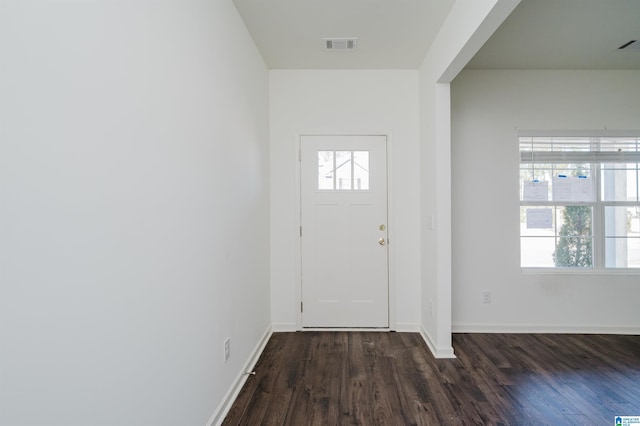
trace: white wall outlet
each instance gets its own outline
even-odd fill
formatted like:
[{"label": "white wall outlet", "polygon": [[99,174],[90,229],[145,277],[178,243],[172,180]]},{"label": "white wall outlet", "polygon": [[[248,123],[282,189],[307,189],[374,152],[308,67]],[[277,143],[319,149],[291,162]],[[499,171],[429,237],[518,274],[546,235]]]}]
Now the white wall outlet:
[{"label": "white wall outlet", "polygon": [[483,291],[482,296],[482,302],[485,304],[490,304],[492,301],[492,296],[490,291]]},{"label": "white wall outlet", "polygon": [[229,359],[230,355],[230,340],[228,337],[224,342],[224,362],[225,362]]}]

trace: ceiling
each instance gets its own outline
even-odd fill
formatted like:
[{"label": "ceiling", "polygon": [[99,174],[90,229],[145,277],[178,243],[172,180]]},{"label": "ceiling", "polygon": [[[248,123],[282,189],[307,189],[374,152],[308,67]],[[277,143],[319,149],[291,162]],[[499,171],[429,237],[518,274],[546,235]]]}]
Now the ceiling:
[{"label": "ceiling", "polygon": [[640,69],[640,49],[619,50],[618,47],[631,40],[640,40],[640,0],[523,0],[467,65],[467,69],[590,69],[598,70],[615,69]]},{"label": "ceiling", "polygon": [[[269,68],[280,69],[418,69],[455,0],[234,0],[237,8]],[[357,37],[357,48],[352,51],[328,51],[324,49],[323,38]]]},{"label": "ceiling", "polygon": [[[234,0],[235,4],[270,69],[418,69],[442,25],[455,0]],[[640,40],[640,0],[523,0],[520,4],[467,65],[467,69],[640,69],[640,49],[619,50],[618,47],[631,40]],[[323,38],[357,37],[357,48],[353,51],[328,51],[324,49]]]}]

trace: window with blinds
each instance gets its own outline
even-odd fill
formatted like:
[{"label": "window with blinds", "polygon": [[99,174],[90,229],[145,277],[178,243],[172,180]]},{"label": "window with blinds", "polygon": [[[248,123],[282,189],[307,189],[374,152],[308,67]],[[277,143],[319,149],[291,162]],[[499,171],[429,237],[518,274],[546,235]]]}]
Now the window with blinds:
[{"label": "window with blinds", "polygon": [[640,268],[640,196],[639,192],[640,136],[633,136],[629,134],[576,136],[521,133],[519,137],[520,155],[520,232],[521,266],[525,268],[560,268],[575,269]]}]

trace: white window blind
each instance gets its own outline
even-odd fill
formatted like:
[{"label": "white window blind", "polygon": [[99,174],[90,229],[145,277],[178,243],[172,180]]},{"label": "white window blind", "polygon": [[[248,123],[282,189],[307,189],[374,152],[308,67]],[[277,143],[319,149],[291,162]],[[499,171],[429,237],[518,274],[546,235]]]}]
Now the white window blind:
[{"label": "white window blind", "polygon": [[520,150],[521,162],[560,163],[619,163],[640,162],[640,138],[636,137],[532,137],[520,137]]}]

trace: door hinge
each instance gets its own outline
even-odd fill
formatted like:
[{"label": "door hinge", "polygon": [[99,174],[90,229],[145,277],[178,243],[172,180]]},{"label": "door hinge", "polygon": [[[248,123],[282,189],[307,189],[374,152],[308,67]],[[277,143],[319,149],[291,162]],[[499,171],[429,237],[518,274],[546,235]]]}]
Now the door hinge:
[{"label": "door hinge", "polygon": [[301,314],[303,311],[303,303],[301,300]]},{"label": "door hinge", "polygon": [[302,237],[302,226],[300,226],[299,229],[300,237]]},{"label": "door hinge", "polygon": [[301,146],[299,149],[299,162],[301,162],[302,155],[301,152]]}]

